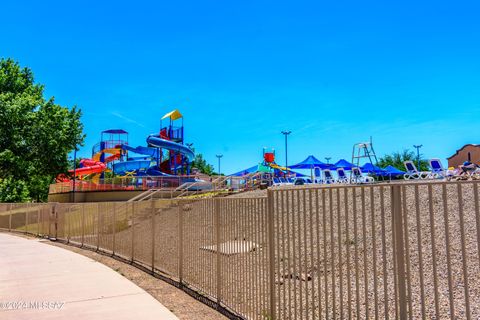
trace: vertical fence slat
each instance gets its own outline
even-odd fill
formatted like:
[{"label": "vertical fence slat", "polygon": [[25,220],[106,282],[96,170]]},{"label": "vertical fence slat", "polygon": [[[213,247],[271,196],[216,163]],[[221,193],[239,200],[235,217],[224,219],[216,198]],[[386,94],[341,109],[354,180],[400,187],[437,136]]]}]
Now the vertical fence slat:
[{"label": "vertical fence slat", "polygon": [[465,238],[464,219],[463,200],[462,185],[458,183],[457,187],[457,191],[459,210],[459,220],[460,226],[461,244],[462,260],[463,274],[464,284],[465,306],[465,311],[467,319],[471,319],[469,288],[468,270],[467,255],[465,245]]},{"label": "vertical fence slat", "polygon": [[419,268],[420,290],[420,299],[422,319],[426,319],[425,304],[425,295],[424,280],[423,257],[422,239],[421,230],[420,210],[419,199],[419,188],[416,184],[414,189],[415,195],[414,194],[415,200],[415,210],[416,218],[417,238],[417,242],[419,258]]},{"label": "vertical fence slat", "polygon": [[399,302],[398,300],[399,308],[399,319],[406,320],[408,316],[407,313],[407,298],[406,287],[405,264],[405,258],[403,230],[403,213],[401,199],[402,195],[400,186],[392,186],[392,198],[393,216],[395,231],[395,251],[397,266],[397,282]]},{"label": "vertical fence slat", "polygon": [[439,305],[438,296],[438,286],[437,269],[436,246],[435,223],[433,201],[433,195],[432,186],[430,183],[427,188],[428,188],[429,215],[430,223],[430,236],[432,252],[431,251],[432,257],[433,278],[434,286],[434,295],[435,315],[437,319],[440,317]]},{"label": "vertical fence slat", "polygon": [[450,241],[449,218],[447,196],[447,191],[446,186],[444,183],[442,186],[442,194],[443,212],[444,222],[445,242],[446,256],[447,272],[448,292],[449,296],[450,318],[455,319],[455,306],[454,304],[452,276],[451,264],[450,245]]},{"label": "vertical fence slat", "polygon": [[274,259],[274,225],[274,219],[273,194],[272,190],[268,190],[267,195],[267,199],[268,211],[267,215],[268,221],[267,225],[268,241],[268,248],[269,274],[269,298],[270,296],[269,314],[272,319],[276,319],[275,281],[275,277],[274,270],[275,272]]}]

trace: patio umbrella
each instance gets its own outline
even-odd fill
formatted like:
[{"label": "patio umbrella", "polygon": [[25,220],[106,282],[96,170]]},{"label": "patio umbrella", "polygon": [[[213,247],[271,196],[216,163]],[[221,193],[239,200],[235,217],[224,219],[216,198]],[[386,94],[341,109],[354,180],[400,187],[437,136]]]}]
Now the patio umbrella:
[{"label": "patio umbrella", "polygon": [[351,168],[355,166],[355,165],[349,162],[344,159],[341,159],[335,163],[334,166],[336,168],[343,168],[345,170],[351,170]]},{"label": "patio umbrella", "polygon": [[310,169],[311,173],[312,181],[313,179],[313,170],[314,168],[318,168],[323,169],[329,168],[333,165],[327,164],[319,160],[312,155],[309,155],[306,159],[301,162],[291,166],[288,168],[295,169]]}]

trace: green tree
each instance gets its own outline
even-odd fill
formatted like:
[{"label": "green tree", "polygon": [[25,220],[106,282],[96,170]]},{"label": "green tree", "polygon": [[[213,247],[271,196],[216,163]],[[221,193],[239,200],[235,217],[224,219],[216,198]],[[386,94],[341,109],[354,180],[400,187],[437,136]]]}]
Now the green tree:
[{"label": "green tree", "polygon": [[417,160],[417,156],[415,152],[407,149],[406,149],[401,152],[395,152],[391,154],[381,157],[378,162],[378,165],[383,168],[390,165],[400,170],[405,171],[404,161],[413,161],[418,170],[423,171],[428,170],[428,160],[422,159],[422,155],[420,155],[420,168],[418,168]]},{"label": "green tree", "polygon": [[213,165],[206,163],[208,162],[204,159],[202,154],[196,152],[195,157],[192,163],[192,167],[196,168],[202,173],[206,174],[211,175],[214,173],[214,169]]},{"label": "green tree", "polygon": [[82,124],[80,120],[81,112],[76,106],[69,108],[56,104],[53,97],[44,99],[44,86],[35,82],[32,71],[28,68],[22,68],[18,63],[11,59],[0,59],[0,186],[3,196],[0,201],[23,201],[28,200],[45,201],[48,194],[48,186],[58,174],[67,172],[68,166],[68,154],[77,146],[83,144],[84,137]]}]

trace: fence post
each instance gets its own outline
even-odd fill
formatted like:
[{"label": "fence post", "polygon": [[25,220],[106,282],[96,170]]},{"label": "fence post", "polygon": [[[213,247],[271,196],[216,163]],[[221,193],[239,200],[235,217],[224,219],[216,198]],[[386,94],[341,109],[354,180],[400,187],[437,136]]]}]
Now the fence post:
[{"label": "fence post", "polygon": [[40,206],[37,210],[37,234],[35,235],[39,236],[40,234],[40,217],[41,209],[39,208],[41,208]]},{"label": "fence post", "polygon": [[181,287],[183,284],[183,259],[184,261],[183,252],[183,202],[180,201],[182,200],[178,200],[178,206],[179,210],[178,214],[179,218],[179,280]]},{"label": "fence post", "polygon": [[100,203],[97,203],[97,246],[96,251],[99,251],[100,246],[101,222],[100,224],[101,219],[100,208]]},{"label": "fence post", "polygon": [[113,204],[113,238],[112,251],[112,255],[115,255],[115,251],[116,233],[116,206],[117,208],[115,201]]},{"label": "fence post", "polygon": [[54,227],[55,225],[54,232],[55,232],[54,237],[56,241],[58,238],[58,215],[57,204],[55,204],[54,207]]},{"label": "fence post", "polygon": [[132,209],[131,226],[132,230],[131,231],[131,239],[132,237],[131,244],[132,245],[131,252],[131,261],[133,264],[134,260],[134,241],[135,215],[135,202],[132,202]]},{"label": "fence post", "polygon": [[401,201],[402,194],[401,193],[401,186],[396,185],[391,187],[392,212],[395,231],[395,245],[394,247],[397,265],[397,275],[396,273],[398,291],[400,316],[399,319],[406,320],[407,318],[407,307],[406,286],[405,263],[404,241],[403,226],[403,215]]},{"label": "fence post", "polygon": [[217,278],[216,282],[217,286],[216,288],[217,302],[217,306],[220,307],[222,293],[221,291],[222,287],[221,264],[221,258],[220,245],[221,241],[220,236],[220,199],[216,198],[213,198],[214,204],[214,224],[215,228],[216,250],[216,274],[217,272],[216,278]]},{"label": "fence post", "polygon": [[67,227],[67,234],[66,236],[67,244],[71,243],[70,242],[71,232],[71,222],[70,224],[71,216],[71,206],[68,206],[68,214],[65,214],[65,217],[64,222]]},{"label": "fence post", "polygon": [[267,224],[268,246],[269,270],[269,288],[270,302],[269,311],[270,319],[275,320],[276,318],[276,312],[275,289],[275,276],[274,253],[274,206],[273,191],[270,189],[268,189],[267,194]]},{"label": "fence post", "polygon": [[151,253],[152,257],[151,263],[152,273],[154,273],[154,269],[155,251],[155,202],[152,197],[151,202],[151,212],[152,232],[152,237],[151,241],[152,251]]},{"label": "fence post", "polygon": [[10,211],[12,211],[11,207],[12,209],[12,204],[9,204],[9,212],[10,210],[9,215],[9,232],[11,232],[12,218],[12,212]]},{"label": "fence post", "polygon": [[84,244],[85,228],[85,205],[82,205],[82,230],[81,245],[83,248]]},{"label": "fence post", "polygon": [[30,204],[27,204],[27,207],[25,213],[25,234],[28,234],[28,220],[29,216],[28,211]]}]

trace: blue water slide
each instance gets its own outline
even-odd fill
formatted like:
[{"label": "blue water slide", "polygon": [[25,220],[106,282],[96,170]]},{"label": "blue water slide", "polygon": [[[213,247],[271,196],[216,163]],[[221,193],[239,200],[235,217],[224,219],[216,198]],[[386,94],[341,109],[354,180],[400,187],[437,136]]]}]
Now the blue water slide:
[{"label": "blue water slide", "polygon": [[147,139],[147,143],[152,146],[157,148],[161,148],[178,152],[182,154],[187,157],[190,162],[194,159],[194,153],[191,149],[184,145],[167,140],[160,138],[159,135],[150,135]]},{"label": "blue water slide", "polygon": [[158,151],[156,148],[152,148],[141,146],[133,147],[123,144],[122,147],[123,150],[127,150],[129,151],[137,154],[149,156],[155,159],[158,157]]},{"label": "blue water slide", "polygon": [[126,161],[115,163],[113,165],[113,170],[115,174],[119,174],[122,175],[126,173],[127,172],[132,171],[147,170],[151,165],[151,161],[149,160],[133,160],[131,161]]}]

